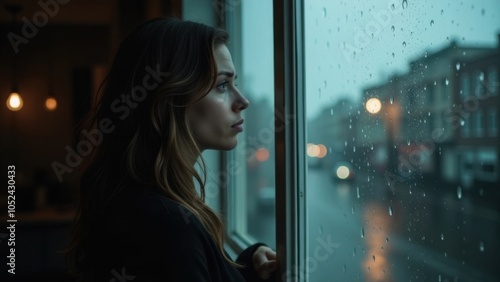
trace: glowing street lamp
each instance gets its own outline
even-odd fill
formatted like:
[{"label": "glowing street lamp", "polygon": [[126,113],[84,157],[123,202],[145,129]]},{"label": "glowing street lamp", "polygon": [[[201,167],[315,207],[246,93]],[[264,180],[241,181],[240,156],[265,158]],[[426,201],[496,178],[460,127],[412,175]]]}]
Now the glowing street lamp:
[{"label": "glowing street lamp", "polygon": [[381,109],[382,105],[380,100],[377,98],[371,98],[369,99],[368,99],[365,105],[366,109],[369,113],[374,114],[378,113]]}]

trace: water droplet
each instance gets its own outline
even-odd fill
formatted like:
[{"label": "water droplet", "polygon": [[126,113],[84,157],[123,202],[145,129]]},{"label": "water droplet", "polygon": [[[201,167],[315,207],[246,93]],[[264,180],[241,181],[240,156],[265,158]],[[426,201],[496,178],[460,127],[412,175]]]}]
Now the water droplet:
[{"label": "water droplet", "polygon": [[392,56],[395,57],[395,53],[392,53]]},{"label": "water droplet", "polygon": [[386,243],[389,243],[389,240],[387,236],[386,239]]},{"label": "water droplet", "polygon": [[431,20],[430,24],[431,28],[434,24],[434,20]]},{"label": "water droplet", "polygon": [[403,0],[402,4],[402,8],[405,9],[406,9],[408,5],[407,0]]},{"label": "water droplet", "polygon": [[444,11],[442,8],[441,13],[442,16],[444,12]]},{"label": "water droplet", "polygon": [[480,72],[479,77],[480,81],[484,81],[484,73],[482,72]]},{"label": "water droplet", "polygon": [[389,211],[389,215],[392,216],[393,215],[393,211],[392,206],[389,206],[388,211]]},{"label": "water droplet", "polygon": [[353,205],[351,210],[352,212],[353,215],[355,213],[355,209]]},{"label": "water droplet", "polygon": [[391,97],[390,100],[390,104],[393,104],[394,102],[394,97]]},{"label": "water droplet", "polygon": [[449,85],[449,80],[447,79],[445,79],[445,84],[448,85]]},{"label": "water droplet", "polygon": [[394,32],[395,31],[395,27],[393,26],[391,26],[391,31]]},{"label": "water droplet", "polygon": [[323,232],[323,228],[321,224],[319,227],[319,234],[321,235]]},{"label": "water droplet", "polygon": [[364,232],[364,228],[362,228],[361,231],[361,238],[364,238],[364,234],[365,236]]},{"label": "water droplet", "polygon": [[407,140],[407,145],[410,145],[411,143],[410,139]]},{"label": "water droplet", "polygon": [[353,152],[356,152],[356,148],[357,147],[353,146]]},{"label": "water droplet", "polygon": [[404,47],[406,47],[406,42],[403,42],[402,45]]},{"label": "water droplet", "polygon": [[325,17],[326,19],[327,14],[327,10],[324,6],[323,9],[323,17]]},{"label": "water droplet", "polygon": [[481,15],[484,16],[485,15],[485,11],[484,7],[481,11]]},{"label": "water droplet", "polygon": [[333,109],[332,110],[331,108],[330,113],[333,117]]},{"label": "water droplet", "polygon": [[356,248],[353,248],[353,256],[356,256]]},{"label": "water droplet", "polygon": [[374,263],[376,259],[375,255],[372,255],[372,259]]},{"label": "water droplet", "polygon": [[343,272],[346,273],[346,265],[344,263],[343,268]]},{"label": "water droplet", "polygon": [[460,63],[456,63],[456,69],[457,71],[460,70]]},{"label": "water droplet", "polygon": [[440,274],[438,277],[438,282],[442,282],[442,279]]},{"label": "water droplet", "polygon": [[464,119],[460,119],[460,123],[462,127],[463,125],[464,127],[465,121]]},{"label": "water droplet", "polygon": [[440,237],[442,241],[443,239],[444,241],[444,234],[442,232]]},{"label": "water droplet", "polygon": [[327,86],[327,81],[325,79],[323,83],[324,84],[324,88],[328,87]]},{"label": "water droplet", "polygon": [[481,252],[484,252],[484,245],[482,241],[480,241],[479,248]]},{"label": "water droplet", "polygon": [[360,14],[362,18],[363,16],[363,11],[360,11]]},{"label": "water droplet", "polygon": [[457,195],[458,199],[461,199],[462,197],[462,190],[460,186],[458,186],[457,189]]},{"label": "water droplet", "polygon": [[395,10],[395,5],[393,3],[391,6],[391,10]]}]

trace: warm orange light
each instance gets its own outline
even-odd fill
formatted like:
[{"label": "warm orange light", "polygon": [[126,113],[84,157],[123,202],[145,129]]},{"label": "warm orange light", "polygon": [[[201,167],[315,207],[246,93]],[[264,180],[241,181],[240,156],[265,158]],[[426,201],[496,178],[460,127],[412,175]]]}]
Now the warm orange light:
[{"label": "warm orange light", "polygon": [[374,114],[378,113],[381,109],[382,105],[380,100],[377,98],[371,98],[369,99],[368,99],[365,106],[367,111],[372,114]]},{"label": "warm orange light", "polygon": [[310,143],[308,144],[307,145],[307,155],[310,157],[318,157],[318,156],[320,153],[320,148],[319,146],[315,144]]},{"label": "warm orange light", "polygon": [[54,111],[57,107],[57,101],[56,99],[52,97],[48,97],[45,102],[45,105],[46,109],[50,111]]},{"label": "warm orange light", "polygon": [[269,157],[269,151],[265,148],[259,148],[256,152],[256,159],[261,162],[267,161]]},{"label": "warm orange light", "polygon": [[318,144],[319,152],[317,156],[319,158],[324,158],[327,154],[327,150],[326,146],[322,144]]},{"label": "warm orange light", "polygon": [[7,108],[12,111],[16,111],[20,110],[23,106],[23,101],[21,97],[18,93],[14,92],[12,92],[9,96],[6,102]]}]

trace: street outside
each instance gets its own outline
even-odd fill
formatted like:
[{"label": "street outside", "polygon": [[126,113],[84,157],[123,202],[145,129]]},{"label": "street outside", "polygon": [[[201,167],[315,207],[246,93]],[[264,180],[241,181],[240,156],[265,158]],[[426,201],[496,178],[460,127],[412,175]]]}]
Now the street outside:
[{"label": "street outside", "polygon": [[[425,184],[409,181],[400,185],[395,189],[390,189],[382,174],[358,174],[353,182],[334,181],[326,170],[309,168],[307,184],[308,254],[306,264],[298,276],[302,278],[308,273],[310,281],[491,281],[500,281],[500,269],[497,265],[496,258],[500,249],[498,241],[500,230],[500,214],[495,199],[498,194],[490,190],[482,190],[476,187],[470,190],[436,184]],[[275,242],[274,233],[269,231],[274,229],[274,214],[272,209],[259,209],[259,213],[251,225],[250,230],[259,230],[256,237],[266,242]]]}]

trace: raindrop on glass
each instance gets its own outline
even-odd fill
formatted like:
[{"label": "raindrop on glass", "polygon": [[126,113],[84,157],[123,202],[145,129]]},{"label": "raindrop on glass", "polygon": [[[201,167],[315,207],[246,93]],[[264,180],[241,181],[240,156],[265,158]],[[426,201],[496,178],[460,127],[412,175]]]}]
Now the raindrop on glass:
[{"label": "raindrop on glass", "polygon": [[343,272],[346,273],[346,265],[344,263],[343,268]]},{"label": "raindrop on glass", "polygon": [[402,45],[404,47],[406,47],[406,42],[403,42]]},{"label": "raindrop on glass", "polygon": [[323,83],[324,84],[324,88],[328,87],[327,86],[327,81],[325,79]]},{"label": "raindrop on glass", "polygon": [[359,199],[360,198],[360,194],[359,187],[360,186],[356,187],[357,193],[357,198]]},{"label": "raindrop on glass", "polygon": [[434,24],[434,20],[431,20],[430,24],[431,28]]},{"label": "raindrop on glass", "polygon": [[364,228],[362,228],[361,231],[361,238],[364,238]]},{"label": "raindrop on glass", "polygon": [[484,16],[485,15],[485,11],[484,7],[481,11],[481,15]]},{"label": "raindrop on glass", "polygon": [[355,213],[355,209],[353,205],[351,209],[352,213],[353,215]]},{"label": "raindrop on glass", "polygon": [[394,102],[394,97],[391,97],[390,100],[390,104],[393,104]]},{"label": "raindrop on glass", "polygon": [[395,5],[393,3],[391,6],[392,11],[393,10],[395,10]]},{"label": "raindrop on glass", "polygon": [[442,241],[443,239],[444,241],[444,234],[442,232],[440,237]]},{"label": "raindrop on glass", "polygon": [[327,18],[326,17],[327,15],[327,11],[325,7],[323,9],[323,17]]},{"label": "raindrop on glass", "polygon": [[460,199],[462,198],[462,190],[460,186],[458,186],[457,189],[457,198]]},{"label": "raindrop on glass", "polygon": [[353,248],[353,256],[356,256],[356,248]]},{"label": "raindrop on glass", "polygon": [[402,4],[402,8],[405,9],[406,9],[408,5],[407,0],[403,0]]},{"label": "raindrop on glass", "polygon": [[389,243],[389,240],[387,236],[386,239],[386,243]]},{"label": "raindrop on glass", "polygon": [[447,78],[445,81],[446,86],[447,85],[449,85],[449,80]]},{"label": "raindrop on glass", "polygon": [[460,123],[462,127],[465,123],[465,120],[463,119],[462,120],[461,118]]},{"label": "raindrop on glass", "polygon": [[323,232],[323,228],[321,224],[319,227],[319,234],[321,235]]},{"label": "raindrop on glass", "polygon": [[460,70],[460,63],[456,63],[456,69],[457,71]]},{"label": "raindrop on glass", "polygon": [[392,216],[393,215],[393,211],[392,206],[389,206],[388,211],[389,211],[389,215]]},{"label": "raindrop on glass", "polygon": [[[356,152],[356,148],[357,147],[353,146],[353,152]],[[351,128],[351,125],[350,126]]]},{"label": "raindrop on glass", "polygon": [[480,81],[484,81],[484,73],[482,72],[480,72],[479,77]]},{"label": "raindrop on glass", "polygon": [[442,282],[442,279],[440,274],[438,277],[438,282]]},{"label": "raindrop on glass", "polygon": [[392,53],[392,56],[395,57],[395,53]]},{"label": "raindrop on glass", "polygon": [[484,252],[484,245],[482,241],[480,241],[479,248],[481,252]]},{"label": "raindrop on glass", "polygon": [[444,12],[444,11],[442,8],[441,13],[442,16]]},{"label": "raindrop on glass", "polygon": [[332,110],[331,108],[330,113],[333,117],[333,109]]},{"label": "raindrop on glass", "polygon": [[375,255],[372,255],[372,259],[374,263],[376,259]]},{"label": "raindrop on glass", "polygon": [[410,145],[411,143],[410,139],[407,140],[407,145]]}]

